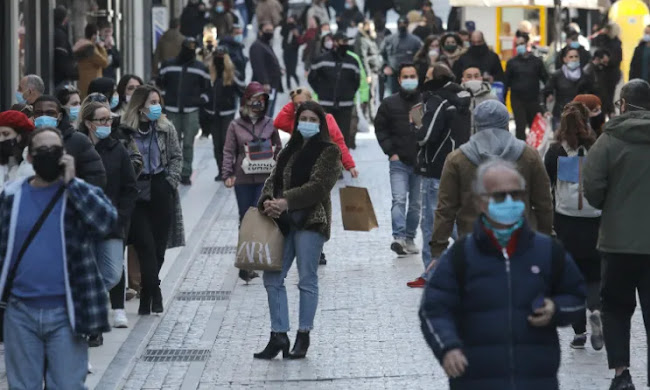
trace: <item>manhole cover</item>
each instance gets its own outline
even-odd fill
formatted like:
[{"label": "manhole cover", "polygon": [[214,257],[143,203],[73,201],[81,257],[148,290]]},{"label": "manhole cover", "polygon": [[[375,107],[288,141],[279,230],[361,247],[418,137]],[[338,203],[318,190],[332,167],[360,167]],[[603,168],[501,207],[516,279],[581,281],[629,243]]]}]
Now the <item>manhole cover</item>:
[{"label": "manhole cover", "polygon": [[207,349],[148,349],[142,358],[144,361],[151,362],[181,362],[204,361],[208,359],[211,351]]},{"label": "manhole cover", "polygon": [[206,246],[201,248],[201,254],[207,255],[228,254],[235,254],[237,249],[236,246]]},{"label": "manhole cover", "polygon": [[228,300],[230,296],[231,292],[229,291],[181,291],[176,294],[176,299],[182,301],[219,301]]}]

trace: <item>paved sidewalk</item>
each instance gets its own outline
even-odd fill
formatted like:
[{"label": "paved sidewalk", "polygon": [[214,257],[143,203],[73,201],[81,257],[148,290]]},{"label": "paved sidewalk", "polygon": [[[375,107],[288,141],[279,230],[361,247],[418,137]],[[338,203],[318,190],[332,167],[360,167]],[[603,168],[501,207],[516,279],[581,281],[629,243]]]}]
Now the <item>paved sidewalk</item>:
[{"label": "paved sidewalk", "polygon": [[[348,178],[339,182],[333,193],[334,218],[332,239],[324,248],[330,263],[320,268],[320,302],[308,358],[303,361],[256,361],[251,354],[262,349],[268,340],[269,322],[266,295],[261,281],[257,279],[247,286],[236,279],[232,251],[236,241],[237,220],[235,202],[231,193],[221,206],[222,210],[201,245],[203,253],[194,259],[180,287],[181,294],[214,294],[209,300],[180,300],[178,294],[146,347],[145,354],[163,349],[184,352],[191,349],[198,356],[195,361],[173,361],[155,362],[153,357],[139,358],[125,384],[124,389],[401,389],[447,389],[447,379],[422,339],[417,312],[422,290],[407,289],[405,282],[422,272],[419,255],[397,259],[389,249],[390,231],[390,190],[388,182],[388,165],[374,139],[365,134],[355,153],[362,177],[353,184],[368,187],[375,207],[380,228],[368,233],[344,232],[340,218],[338,188],[352,181]],[[605,352],[575,351],[567,347],[572,334],[571,328],[561,331],[563,347],[562,389],[606,389],[609,383]],[[637,338],[634,349],[633,372],[637,385],[645,384],[645,343]],[[287,279],[291,318],[295,329],[289,334],[294,342],[298,303],[297,274],[294,266]],[[634,333],[642,335],[640,313],[635,317]]]}]

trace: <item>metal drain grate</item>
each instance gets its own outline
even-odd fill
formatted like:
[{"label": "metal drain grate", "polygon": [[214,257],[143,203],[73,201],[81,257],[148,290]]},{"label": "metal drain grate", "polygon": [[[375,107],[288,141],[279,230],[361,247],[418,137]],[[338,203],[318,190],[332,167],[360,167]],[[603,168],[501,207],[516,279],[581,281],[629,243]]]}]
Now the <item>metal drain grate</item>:
[{"label": "metal drain grate", "polygon": [[205,361],[210,357],[210,350],[206,349],[148,349],[142,358],[144,361],[151,362],[182,362]]},{"label": "metal drain grate", "polygon": [[219,301],[228,300],[230,297],[231,291],[181,291],[176,294],[176,299],[182,301]]},{"label": "metal drain grate", "polygon": [[235,254],[236,252],[237,247],[235,246],[206,246],[201,248],[201,254],[207,255],[228,254]]}]

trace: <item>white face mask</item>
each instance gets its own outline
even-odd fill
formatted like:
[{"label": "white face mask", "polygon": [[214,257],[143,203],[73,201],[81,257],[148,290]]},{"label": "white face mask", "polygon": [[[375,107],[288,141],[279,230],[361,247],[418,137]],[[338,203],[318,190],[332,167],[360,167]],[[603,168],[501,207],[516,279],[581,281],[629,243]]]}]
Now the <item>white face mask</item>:
[{"label": "white face mask", "polygon": [[332,50],[333,46],[333,41],[329,41],[329,40],[324,42],[324,47],[328,50]]},{"label": "white face mask", "polygon": [[128,103],[130,102],[131,96],[132,95],[125,95],[125,102]]}]

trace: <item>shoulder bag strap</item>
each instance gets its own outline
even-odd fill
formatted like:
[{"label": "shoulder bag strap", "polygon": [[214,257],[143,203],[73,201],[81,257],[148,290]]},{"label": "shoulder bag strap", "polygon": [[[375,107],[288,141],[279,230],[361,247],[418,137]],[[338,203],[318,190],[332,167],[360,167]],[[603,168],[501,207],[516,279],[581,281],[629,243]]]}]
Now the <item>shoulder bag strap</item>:
[{"label": "shoulder bag strap", "polygon": [[[22,245],[14,263],[11,267],[8,274],[3,293],[1,303],[6,305],[19,264],[26,251],[40,229],[56,204],[65,191],[65,185],[61,185],[61,186],[52,198],[29,233]],[[11,261],[11,259],[7,259],[7,261]]]}]

